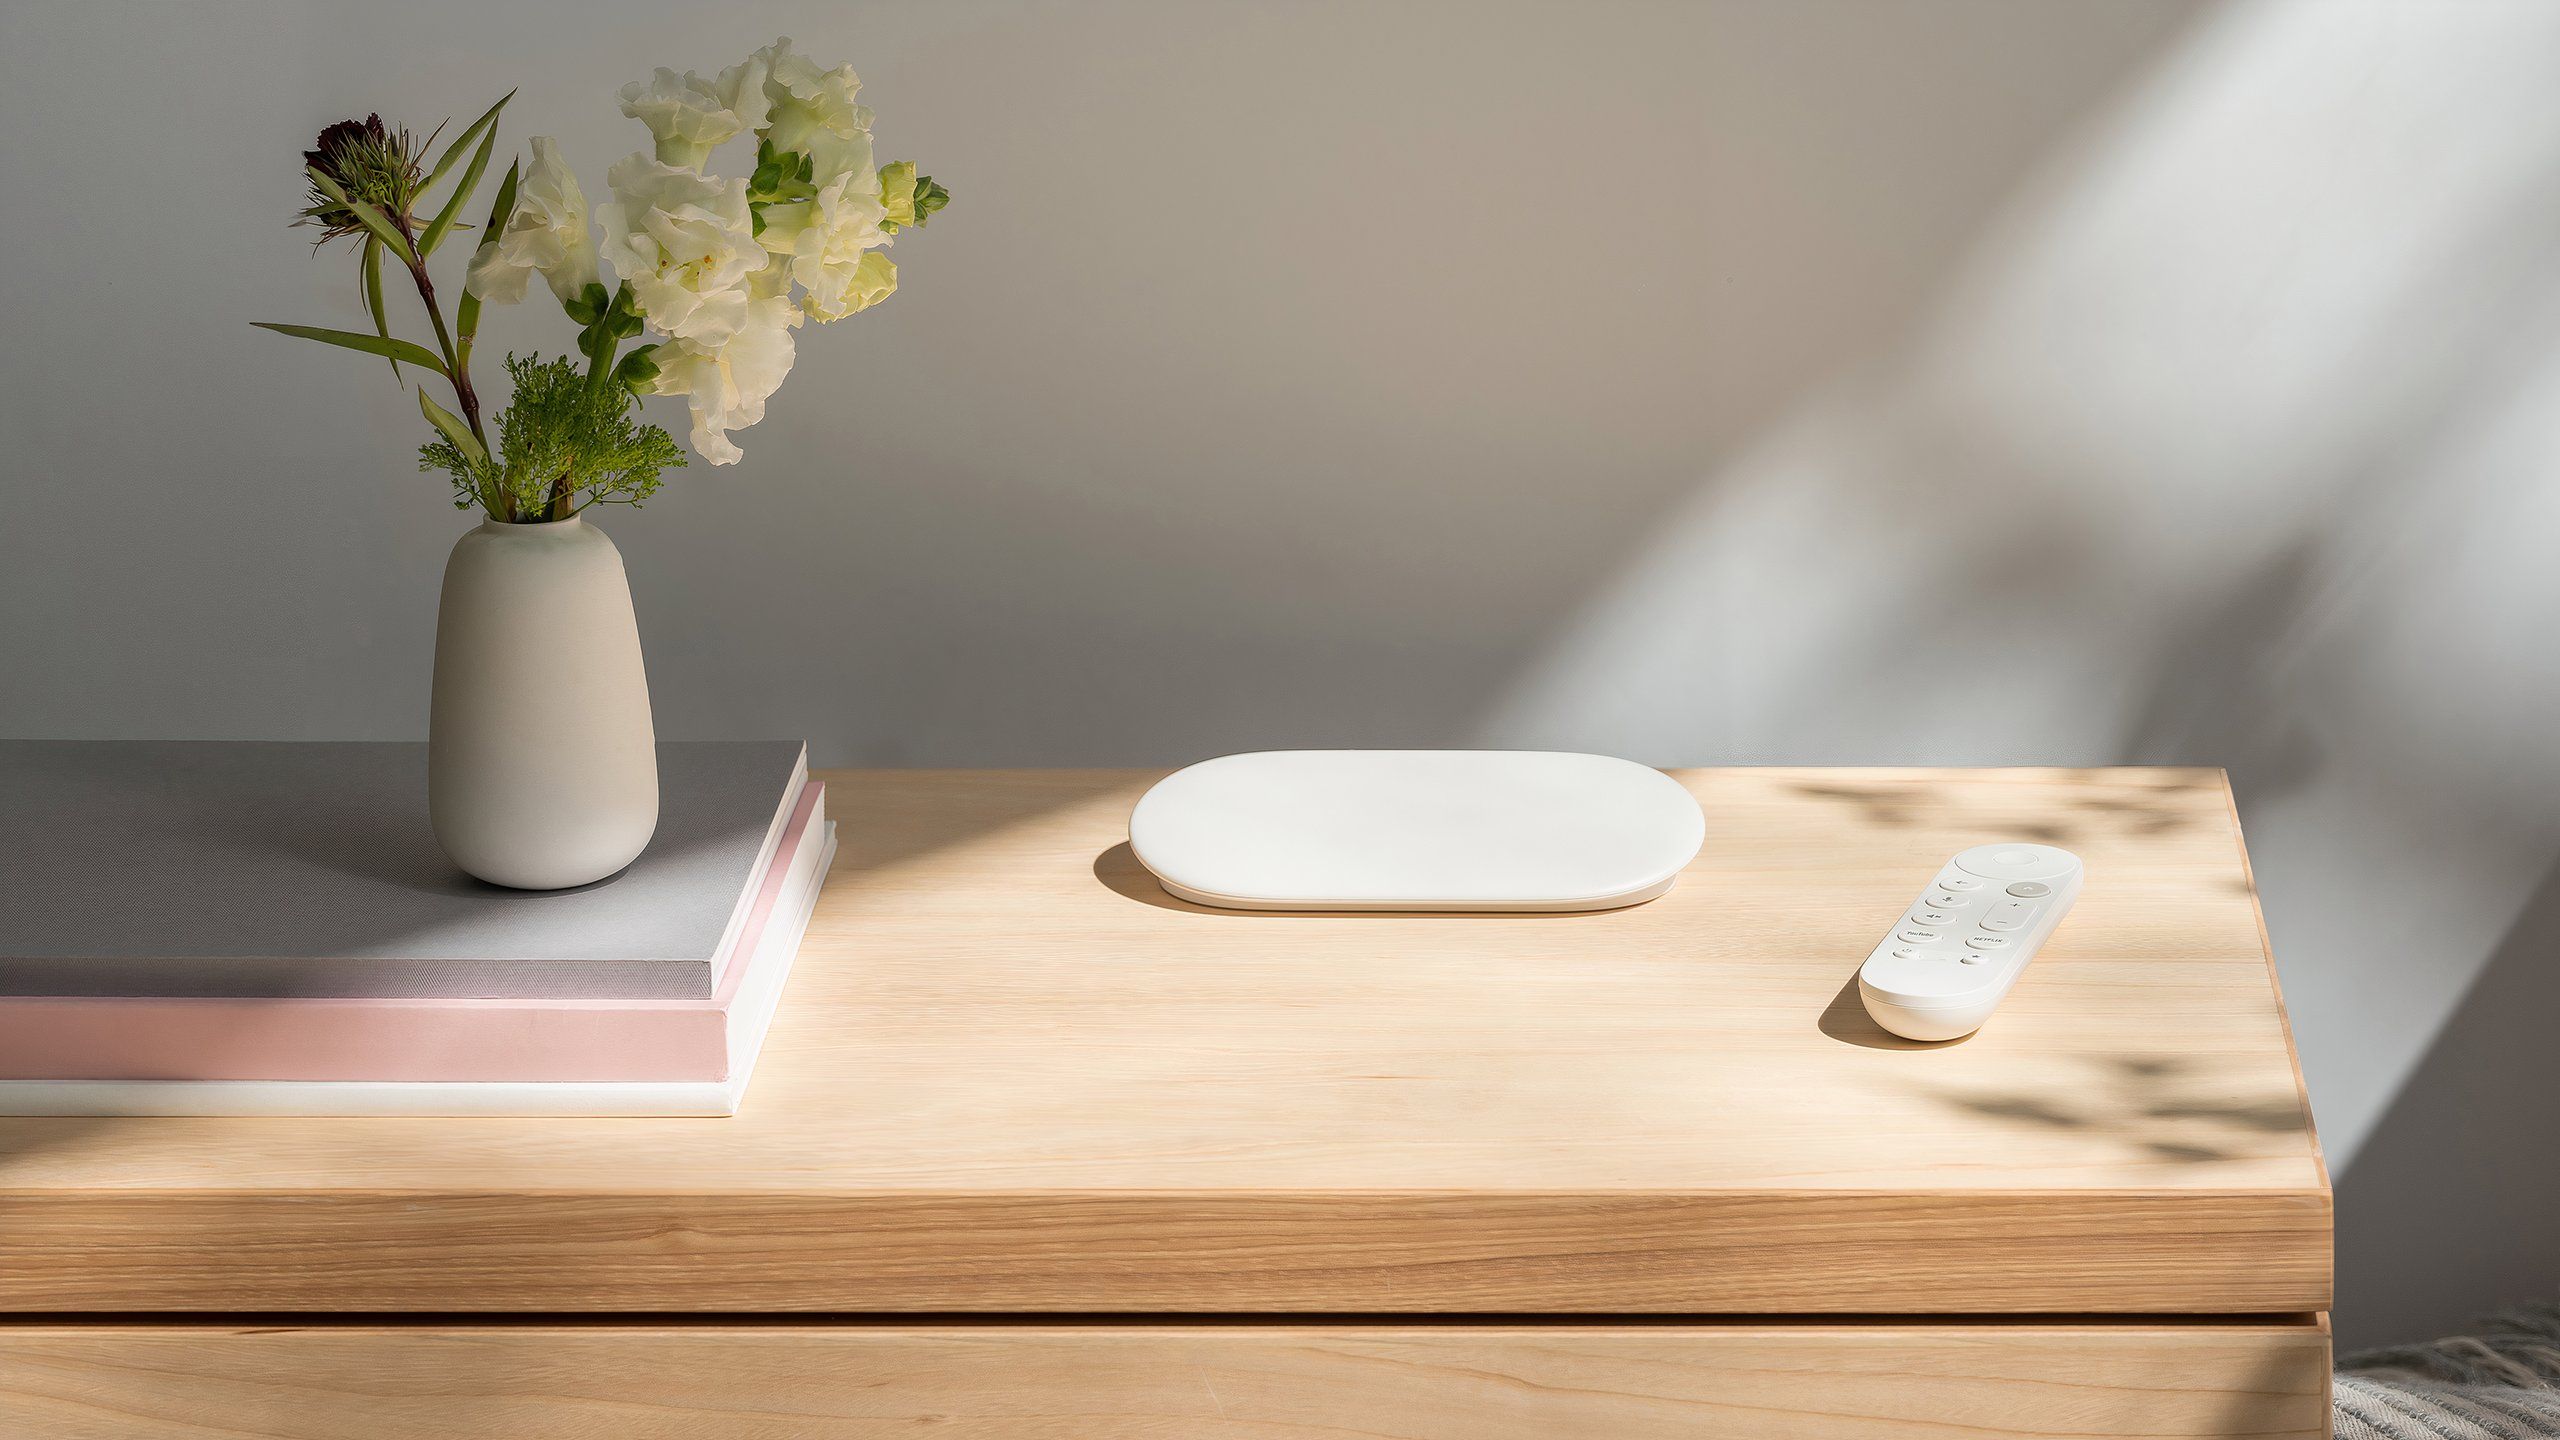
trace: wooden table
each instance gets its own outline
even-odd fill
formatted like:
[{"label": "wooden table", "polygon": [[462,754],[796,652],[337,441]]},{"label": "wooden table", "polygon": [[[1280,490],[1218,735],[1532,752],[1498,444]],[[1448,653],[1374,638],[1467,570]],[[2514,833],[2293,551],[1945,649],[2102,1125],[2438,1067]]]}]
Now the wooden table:
[{"label": "wooden table", "polygon": [[[0,1351],[0,1434],[57,1437],[614,1437],[1408,1437],[2325,1436],[2332,1208],[2226,783],[2213,770],[1686,771],[1708,819],[1705,850],[1670,896],[1618,913],[1481,917],[1247,915],[1194,908],[1157,891],[1121,842],[1147,772],[878,772],[829,775],[843,846],[742,1115],[732,1120],[0,1120]],[[1893,1040],[1863,1016],[1852,975],[1876,936],[1950,853],[2001,836],[2074,848],[2090,877],[2078,906],[1985,1031],[1941,1047]]]}]

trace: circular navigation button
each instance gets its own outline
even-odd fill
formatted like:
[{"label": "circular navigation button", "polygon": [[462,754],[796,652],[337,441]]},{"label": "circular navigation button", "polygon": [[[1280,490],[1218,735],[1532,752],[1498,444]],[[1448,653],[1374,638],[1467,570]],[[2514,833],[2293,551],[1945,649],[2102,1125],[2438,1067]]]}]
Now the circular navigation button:
[{"label": "circular navigation button", "polygon": [[2053,893],[2050,885],[2036,881],[2023,881],[2007,887],[2006,893],[2012,896],[2029,899],[2045,897]]},{"label": "circular navigation button", "polygon": [[2004,884],[2021,881],[2057,881],[2077,873],[2081,867],[2076,856],[2058,847],[2038,844],[2013,843],[1978,846],[1959,853],[1952,862],[1957,870]]}]

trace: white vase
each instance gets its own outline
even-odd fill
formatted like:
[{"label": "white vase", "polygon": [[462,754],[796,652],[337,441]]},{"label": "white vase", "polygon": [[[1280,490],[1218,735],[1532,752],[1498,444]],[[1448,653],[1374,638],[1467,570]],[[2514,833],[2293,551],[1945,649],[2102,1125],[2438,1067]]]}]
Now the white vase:
[{"label": "white vase", "polygon": [[659,795],[652,718],[629,584],[618,550],[600,530],[575,518],[531,525],[485,522],[459,539],[447,562],[439,607],[429,735],[429,808],[436,839],[460,868],[495,885],[538,890],[580,885],[616,874],[642,852],[656,828]]}]

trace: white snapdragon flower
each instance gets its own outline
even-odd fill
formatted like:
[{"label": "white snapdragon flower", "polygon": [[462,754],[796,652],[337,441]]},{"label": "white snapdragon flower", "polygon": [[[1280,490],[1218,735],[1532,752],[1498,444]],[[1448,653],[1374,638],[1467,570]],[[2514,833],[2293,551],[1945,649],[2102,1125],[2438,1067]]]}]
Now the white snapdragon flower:
[{"label": "white snapdragon flower", "polygon": [[605,258],[632,289],[634,301],[653,327],[673,338],[720,346],[747,323],[747,277],[767,262],[752,232],[744,178],[721,181],[635,153],[612,167],[607,178],[616,199],[600,207]]},{"label": "white snapdragon flower", "polygon": [[553,138],[536,136],[531,140],[534,162],[519,182],[514,208],[500,230],[484,239],[470,263],[465,288],[483,302],[516,303],[522,299],[530,273],[541,272],[557,297],[566,304],[598,279],[598,264],[589,226],[589,206],[573,173],[561,159]]},{"label": "white snapdragon flower", "polygon": [[825,311],[819,310],[821,292],[813,290],[804,299],[812,314],[823,322],[853,314],[889,298],[897,288],[896,265],[884,254],[875,250],[863,254],[854,265],[830,272],[829,285],[824,297]]},{"label": "white snapdragon flower", "polygon": [[769,58],[764,51],[758,51],[740,64],[724,68],[715,80],[713,87],[722,104],[736,116],[744,132],[765,130],[770,118],[770,102],[767,92]]},{"label": "white snapdragon flower", "polygon": [[810,317],[825,322],[842,318],[886,296],[883,278],[894,289],[894,272],[885,258],[867,254],[892,242],[878,175],[869,165],[868,136],[861,138],[861,163],[825,182],[812,200],[766,206],[759,244],[789,266],[789,275],[804,287],[803,307]]},{"label": "white snapdragon flower", "polygon": [[630,82],[619,91],[623,114],[643,121],[655,138],[657,159],[667,164],[701,171],[713,149],[737,135],[765,127],[771,106],[765,90],[769,71],[762,51],[739,65],[726,68],[712,81],[688,70],[681,77],[667,67],[657,67],[651,80]]},{"label": "white snapdragon flower", "polygon": [[778,151],[794,151],[815,156],[825,179],[830,159],[826,152],[861,134],[866,140],[874,122],[871,110],[854,102],[861,83],[850,65],[824,72],[807,56],[792,49],[792,41],[785,36],[751,56],[749,66],[761,65],[765,73],[763,91],[771,106],[765,133]]},{"label": "white snapdragon flower", "polygon": [[797,358],[791,330],[802,322],[798,308],[782,293],[789,283],[779,260],[749,280],[741,292],[749,294],[744,320],[735,332],[717,344],[675,339],[659,347],[652,356],[659,366],[652,393],[688,396],[692,420],[690,438],[694,450],[712,465],[735,464],[744,454],[728,437],[729,431],[753,426],[763,418],[766,400],[779,388]]}]

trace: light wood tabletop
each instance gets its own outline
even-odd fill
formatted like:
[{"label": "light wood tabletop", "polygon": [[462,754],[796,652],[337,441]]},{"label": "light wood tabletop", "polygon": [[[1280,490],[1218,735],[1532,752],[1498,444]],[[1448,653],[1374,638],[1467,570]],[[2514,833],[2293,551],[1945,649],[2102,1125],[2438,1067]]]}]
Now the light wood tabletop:
[{"label": "light wood tabletop", "polygon": [[[1124,845],[1127,810],[1158,772],[838,772],[826,775],[842,846],[741,1114],[732,1120],[0,1119],[0,1306],[21,1311],[386,1310],[1877,1312],[2312,1312],[2329,1302],[2330,1200],[2226,783],[2214,770],[1679,771],[1707,814],[1706,846],[1669,896],[1622,912],[1497,917],[1284,915],[1213,912],[1165,897]],[[2086,859],[2086,891],[1989,1025],[1971,1039],[1929,1047],[1887,1037],[1859,1009],[1852,977],[1870,946],[1949,854],[2001,837],[2062,844]]]}]

